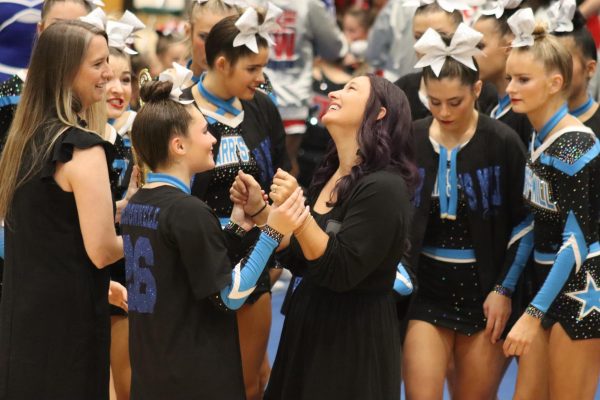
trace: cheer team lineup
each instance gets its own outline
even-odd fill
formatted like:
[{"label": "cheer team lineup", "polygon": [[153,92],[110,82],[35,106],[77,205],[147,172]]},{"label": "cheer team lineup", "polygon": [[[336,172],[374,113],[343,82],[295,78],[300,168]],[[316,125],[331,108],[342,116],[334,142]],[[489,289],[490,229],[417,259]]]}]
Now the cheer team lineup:
[{"label": "cheer team lineup", "polygon": [[[398,400],[508,400],[500,386],[511,369],[511,398],[518,400],[595,400],[600,394],[600,70],[597,65],[600,36],[600,0],[172,0],[157,3],[151,0],[9,0],[0,4],[0,400]],[[267,353],[270,335],[279,338],[276,353]],[[276,286],[285,294],[282,307],[274,299]],[[283,314],[283,327],[274,322]]]}]

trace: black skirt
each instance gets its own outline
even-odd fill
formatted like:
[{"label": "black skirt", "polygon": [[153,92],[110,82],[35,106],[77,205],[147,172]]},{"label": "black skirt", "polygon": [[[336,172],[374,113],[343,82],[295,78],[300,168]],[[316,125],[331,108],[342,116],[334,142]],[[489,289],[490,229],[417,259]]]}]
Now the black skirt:
[{"label": "black skirt", "polygon": [[449,329],[468,336],[472,335],[484,329],[486,325],[486,319],[483,313],[483,303],[485,299],[482,293],[476,263],[452,264],[443,262],[421,255],[417,274],[419,286],[415,299],[409,311],[409,319],[425,321],[437,326]]}]

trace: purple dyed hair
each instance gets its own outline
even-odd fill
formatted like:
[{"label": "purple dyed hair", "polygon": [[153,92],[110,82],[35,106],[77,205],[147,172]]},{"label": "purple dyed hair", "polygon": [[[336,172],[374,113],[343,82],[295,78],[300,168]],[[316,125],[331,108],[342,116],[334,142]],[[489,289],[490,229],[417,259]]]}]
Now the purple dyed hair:
[{"label": "purple dyed hair", "polygon": [[[337,196],[337,201],[327,203],[329,207],[341,204],[347,197],[360,178],[374,172],[386,169],[394,171],[403,177],[409,190],[412,194],[418,182],[418,175],[416,166],[411,115],[409,104],[405,94],[401,89],[386,79],[369,74],[371,89],[366,105],[362,123],[358,131],[358,138],[360,163],[352,167],[350,174],[340,179],[337,183],[333,191]],[[309,191],[312,196],[317,194],[340,166],[336,146],[332,143],[323,161],[313,178]],[[386,108],[386,114],[382,119],[376,120],[381,107]]]}]

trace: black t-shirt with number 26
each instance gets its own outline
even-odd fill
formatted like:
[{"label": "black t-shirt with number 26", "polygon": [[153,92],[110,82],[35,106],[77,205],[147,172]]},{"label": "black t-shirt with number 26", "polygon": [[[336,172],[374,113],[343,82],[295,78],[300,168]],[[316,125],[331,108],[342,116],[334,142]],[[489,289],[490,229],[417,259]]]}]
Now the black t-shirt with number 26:
[{"label": "black t-shirt with number 26", "polygon": [[221,311],[209,298],[231,282],[232,265],[227,254],[227,241],[216,216],[208,206],[196,197],[188,195],[171,186],[162,186],[155,188],[138,190],[123,213],[121,223],[126,261],[130,333],[130,349],[132,372],[131,399],[157,399],[245,399],[235,314]]}]

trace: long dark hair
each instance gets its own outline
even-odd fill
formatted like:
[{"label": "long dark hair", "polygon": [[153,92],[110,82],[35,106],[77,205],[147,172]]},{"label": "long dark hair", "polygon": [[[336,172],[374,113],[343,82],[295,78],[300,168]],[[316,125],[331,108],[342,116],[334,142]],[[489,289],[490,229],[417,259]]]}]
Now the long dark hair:
[{"label": "long dark hair", "polygon": [[[343,177],[337,182],[333,191],[337,197],[336,202],[328,202],[329,207],[341,204],[348,196],[358,181],[364,176],[374,172],[386,169],[391,169],[403,177],[409,190],[412,194],[418,181],[413,140],[413,133],[411,115],[409,104],[405,94],[401,89],[385,79],[369,74],[371,89],[366,105],[362,123],[358,131],[357,138],[359,149],[360,162],[351,169],[350,174]],[[332,143],[321,165],[314,175],[309,191],[311,197],[318,193],[339,167],[339,160],[336,146]],[[386,114],[382,119],[376,120],[381,107],[386,108]]]}]

